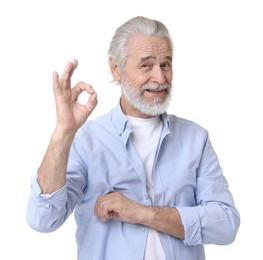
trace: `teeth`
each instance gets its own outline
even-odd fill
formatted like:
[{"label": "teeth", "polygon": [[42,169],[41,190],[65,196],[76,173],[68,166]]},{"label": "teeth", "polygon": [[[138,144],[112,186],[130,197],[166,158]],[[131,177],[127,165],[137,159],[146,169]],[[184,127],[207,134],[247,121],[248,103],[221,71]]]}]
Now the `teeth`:
[{"label": "teeth", "polygon": [[147,90],[145,91],[152,92],[162,92],[164,90]]}]

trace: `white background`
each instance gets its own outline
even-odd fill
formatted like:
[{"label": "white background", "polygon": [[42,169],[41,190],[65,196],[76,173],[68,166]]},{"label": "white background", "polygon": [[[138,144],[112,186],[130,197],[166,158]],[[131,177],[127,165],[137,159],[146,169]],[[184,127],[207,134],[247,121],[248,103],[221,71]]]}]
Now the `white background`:
[{"label": "white background", "polygon": [[25,212],[29,189],[30,178],[40,164],[55,125],[55,112],[52,89],[52,71],[56,70],[61,73],[67,61],[77,57],[79,65],[73,79],[73,84],[81,80],[92,84],[98,93],[99,103],[92,117],[105,113],[117,102],[119,95],[119,87],[111,84],[106,55],[111,37],[118,26],[133,16],[142,15],[163,21],[171,32],[175,46],[174,73],[174,97],[169,112],[195,121],[209,130],[211,139],[217,152],[241,216],[241,225],[235,242],[227,246],[206,246],[207,260],[228,259],[263,259],[262,247],[262,193],[262,127],[263,47],[263,12],[262,1],[250,0],[219,0],[197,0],[187,1],[149,0],[73,1],[1,0],[0,5],[0,129],[0,171],[1,176],[0,191],[0,234],[1,240],[0,259],[76,259],[75,224],[73,216],[56,232],[49,234],[41,234],[30,229],[25,220]]}]

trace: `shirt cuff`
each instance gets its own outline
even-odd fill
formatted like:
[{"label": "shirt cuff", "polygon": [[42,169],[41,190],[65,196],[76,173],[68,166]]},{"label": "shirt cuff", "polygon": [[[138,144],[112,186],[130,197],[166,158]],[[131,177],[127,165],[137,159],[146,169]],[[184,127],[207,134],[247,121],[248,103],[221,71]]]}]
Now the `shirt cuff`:
[{"label": "shirt cuff", "polygon": [[50,194],[43,194],[37,180],[38,176],[38,175],[37,171],[31,178],[31,195],[37,205],[37,206],[49,208],[51,206],[53,206],[58,209],[65,206],[67,198],[67,186],[66,184],[58,190]]},{"label": "shirt cuff", "polygon": [[185,237],[183,241],[184,244],[190,246],[196,245],[200,245],[202,243],[201,228],[200,220],[198,212],[198,206],[196,207],[176,207],[179,212],[184,228],[185,233]]}]

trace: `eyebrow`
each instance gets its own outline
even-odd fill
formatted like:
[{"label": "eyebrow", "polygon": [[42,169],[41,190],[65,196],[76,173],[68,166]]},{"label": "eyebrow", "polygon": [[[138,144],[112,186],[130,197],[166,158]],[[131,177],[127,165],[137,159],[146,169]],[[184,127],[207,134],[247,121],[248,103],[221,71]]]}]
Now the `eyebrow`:
[{"label": "eyebrow", "polygon": [[[156,57],[154,56],[149,56],[141,58],[141,62],[144,62],[152,59],[156,59]],[[171,56],[165,56],[165,60],[166,59],[172,62],[172,60],[173,60]]]}]

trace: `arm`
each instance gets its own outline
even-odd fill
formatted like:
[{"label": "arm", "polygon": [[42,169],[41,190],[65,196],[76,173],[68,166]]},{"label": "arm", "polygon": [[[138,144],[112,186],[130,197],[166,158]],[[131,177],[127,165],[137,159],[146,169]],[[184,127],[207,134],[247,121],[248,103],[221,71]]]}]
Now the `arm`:
[{"label": "arm", "polygon": [[[66,171],[70,149],[74,138],[77,131],[94,109],[97,103],[96,94],[90,85],[80,82],[71,89],[71,78],[73,73],[77,66],[77,61],[68,62],[60,79],[56,71],[53,74],[53,87],[55,99],[57,116],[57,122],[55,130],[51,138],[48,148],[36,175],[32,176],[31,187],[31,192],[27,208],[27,223],[34,229],[41,232],[50,232],[56,229],[63,224],[65,220],[73,210],[72,206],[73,197],[68,198],[68,187],[65,185],[66,181]],[[88,101],[85,105],[78,103],[78,96],[84,91],[90,94]]]},{"label": "arm", "polygon": [[[80,81],[75,87],[71,88],[71,78],[77,66],[77,61],[73,60],[72,62],[68,62],[60,79],[57,72],[53,72],[53,89],[56,103],[57,121],[56,128],[51,138],[47,151],[39,168],[38,173],[38,182],[43,194],[49,194],[61,188],[66,183],[66,170],[70,148],[75,135],[80,126],[85,122],[97,104],[97,98],[96,93],[91,86]],[[88,102],[84,105],[77,102],[79,95],[84,91],[90,94]]]},{"label": "arm", "polygon": [[177,205],[177,210],[179,211],[185,232],[185,238],[184,243],[189,246],[203,244],[211,244],[226,245],[232,243],[235,239],[240,223],[240,218],[239,213],[235,205],[233,197],[229,189],[228,183],[224,175],[217,156],[214,150],[207,134],[199,163],[196,172],[196,181],[195,196],[196,206],[192,207],[185,205]]},{"label": "arm", "polygon": [[105,195],[100,196],[97,200],[95,205],[94,210],[95,215],[99,217],[102,221],[106,221],[111,218],[117,219],[123,222],[127,222],[135,224],[141,224],[162,232],[164,232],[184,240],[184,228],[181,221],[179,213],[176,208],[168,207],[151,207],[142,205],[134,201],[127,198],[120,193],[116,192],[112,192]]},{"label": "arm", "polygon": [[177,209],[176,208],[168,207],[148,207],[148,218],[144,218],[141,224],[143,224],[152,228],[158,231],[166,233],[183,240],[185,235],[184,232],[184,227],[182,223],[180,215]]},{"label": "arm", "polygon": [[[200,155],[198,160],[197,167],[192,174],[196,174],[196,186],[192,188],[195,190],[193,199],[196,205],[189,205],[189,202],[185,201],[179,205],[168,205],[171,207],[147,207],[130,200],[119,194],[112,193],[99,197],[95,205],[95,214],[104,221],[111,217],[127,222],[146,225],[159,231],[164,232],[176,237],[181,238],[186,245],[217,244],[228,244],[234,241],[236,235],[238,230],[240,221],[239,214],[236,208],[226,180],[223,175],[216,153],[214,151],[208,138],[206,138],[202,151],[202,155],[197,149],[197,154]],[[176,196],[184,196],[180,194]]]}]

